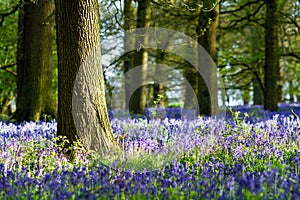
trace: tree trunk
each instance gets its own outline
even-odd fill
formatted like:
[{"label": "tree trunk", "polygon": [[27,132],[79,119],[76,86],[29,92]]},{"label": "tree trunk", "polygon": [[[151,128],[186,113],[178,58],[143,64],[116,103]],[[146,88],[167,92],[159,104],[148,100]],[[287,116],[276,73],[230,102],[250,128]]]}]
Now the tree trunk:
[{"label": "tree trunk", "polygon": [[254,79],[253,84],[253,101],[254,105],[263,105],[264,100],[263,91],[257,79]]},{"label": "tree trunk", "polygon": [[[216,39],[217,35],[217,31],[219,16],[218,11],[219,13],[219,5],[217,5],[212,12],[206,12],[200,11],[200,14],[198,18],[198,24],[196,30],[198,38],[198,42],[210,55],[215,62],[217,62],[217,57],[216,59],[217,53],[216,54],[217,47],[217,43]],[[211,65],[212,66],[197,66],[200,67],[209,67],[208,71],[209,76],[208,80],[210,81],[211,91],[211,95],[208,88],[208,87],[204,81],[203,77],[199,75],[198,85],[199,83],[197,96],[199,105],[199,114],[203,115],[207,115],[216,114],[212,112],[215,111],[218,105],[217,104],[218,101],[217,96],[217,70],[215,66]],[[201,58],[202,59],[199,50],[199,62]]]},{"label": "tree trunk", "polygon": [[297,101],[299,104],[300,102],[300,95],[296,95]]},{"label": "tree trunk", "polygon": [[[162,84],[156,83],[160,80],[155,80],[155,84],[151,85],[153,86],[153,97],[152,102],[159,100],[155,106],[161,108],[163,108],[167,106],[167,102],[166,89]],[[155,73],[155,77],[159,77],[159,75],[164,75],[168,73],[162,66],[160,65],[164,63],[165,54],[164,50],[157,49],[156,60]]]},{"label": "tree trunk", "polygon": [[[135,78],[135,82],[140,83],[140,87],[134,92],[130,100],[129,105],[129,109],[131,113],[136,114],[145,114],[147,95],[146,80],[147,76],[146,71],[147,71],[148,63],[148,50],[144,48],[143,47],[143,46],[147,46],[148,40],[149,39],[147,35],[147,33],[144,34],[146,35],[140,35],[142,43],[136,42],[136,53],[134,59],[134,66],[137,67],[141,66],[142,67],[141,74],[139,77],[133,77]],[[137,21],[137,28],[145,28],[150,27],[151,9],[150,4],[150,0],[139,0],[138,2]]]},{"label": "tree trunk", "polygon": [[108,116],[105,98],[104,81],[101,63],[100,38],[100,24],[98,4],[98,0],[74,0],[70,1],[60,0],[55,0],[56,4],[57,39],[58,57],[58,136],[66,136],[72,146],[78,139],[86,149],[95,151],[103,155],[109,152],[114,152],[118,147],[113,135]]},{"label": "tree trunk", "polygon": [[[198,77],[200,76],[198,71],[194,68],[194,66],[187,64],[188,65],[184,66],[184,77],[187,79],[190,86],[189,85],[185,85],[185,91],[184,108],[187,109],[196,109],[197,114],[199,114],[198,105],[196,104],[199,104],[197,98],[196,94],[198,94],[198,89],[199,85],[198,82],[199,78]],[[191,89],[192,87],[192,91]]]},{"label": "tree trunk", "polygon": [[289,103],[294,103],[295,101],[294,96],[295,98],[295,93],[293,85],[293,83],[294,82],[290,81],[288,83],[287,93],[289,94],[290,98],[289,99]]},{"label": "tree trunk", "polygon": [[[129,36],[128,34],[130,29],[131,30],[135,28],[135,18],[134,20],[135,12],[133,6],[134,1],[132,0],[124,0],[124,28],[125,34],[124,47],[124,51],[127,53],[123,56],[124,62],[124,66],[123,73],[125,74],[134,67],[133,58],[134,57],[133,52],[129,52],[130,46],[131,44],[132,46],[132,41],[128,40]],[[125,105],[124,104],[125,110],[129,110],[130,92],[130,81],[127,76],[127,79],[123,81],[124,85]]]},{"label": "tree trunk", "polygon": [[272,111],[278,111],[278,103],[279,99],[278,94],[279,68],[278,41],[278,4],[277,0],[266,0],[266,7],[267,7],[266,11],[265,26],[265,78],[264,101],[264,109]]},{"label": "tree trunk", "polygon": [[[255,70],[253,74],[252,85],[253,83],[253,104],[256,105],[263,105],[264,103],[264,93],[263,95],[264,83],[263,76],[263,66],[256,58],[253,63],[252,61],[251,63],[251,67]],[[262,30],[259,29],[261,28],[252,28],[251,26],[250,30],[251,38],[250,36],[251,44],[250,46],[251,50],[251,56],[253,57],[257,57],[257,55],[261,54],[260,46],[264,43],[264,38],[261,38],[261,34]],[[260,45],[259,47],[258,45],[259,43]]]},{"label": "tree trunk", "polygon": [[242,91],[242,95],[243,105],[248,105],[250,101],[250,88],[248,88],[251,86],[248,86],[248,87],[243,89]]},{"label": "tree trunk", "polygon": [[55,117],[56,113],[56,109],[53,105],[52,96],[52,71],[53,61],[52,50],[54,31],[54,9],[55,11],[54,1],[50,0],[39,0],[38,2],[32,3],[26,1],[24,5],[20,8],[19,15],[19,26],[18,30],[19,34],[18,42],[17,63],[17,109],[15,115],[17,121],[31,120],[38,121],[40,118],[42,113],[49,114]]}]

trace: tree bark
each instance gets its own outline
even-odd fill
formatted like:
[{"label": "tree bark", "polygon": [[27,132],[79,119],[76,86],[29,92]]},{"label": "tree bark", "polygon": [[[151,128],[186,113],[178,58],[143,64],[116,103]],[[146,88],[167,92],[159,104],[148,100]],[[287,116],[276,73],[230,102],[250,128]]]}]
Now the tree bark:
[{"label": "tree bark", "polygon": [[[219,18],[219,5],[217,5],[212,12],[206,12],[200,11],[200,14],[198,18],[198,24],[196,28],[196,32],[198,37],[198,42],[210,55],[215,62],[217,62],[216,54],[217,48],[217,40],[216,42],[217,34],[217,30]],[[197,95],[199,106],[199,110],[198,114],[203,115],[211,115],[216,110],[218,101],[217,96],[217,71],[216,67],[212,66],[197,66],[200,67],[209,67],[208,71],[210,84],[211,88],[211,95],[208,88],[202,76],[198,76],[198,91]],[[199,51],[199,60],[202,59]]]},{"label": "tree bark", "polygon": [[[185,91],[184,108],[187,109],[195,109],[196,107],[197,116],[199,113],[199,109],[198,111],[199,105],[198,99],[197,97],[199,84],[198,83],[199,79],[198,77],[200,76],[198,71],[192,65],[188,64],[184,66],[184,76],[188,81],[190,85],[185,85]],[[192,87],[192,91],[191,89]]]},{"label": "tree bark", "polygon": [[[153,94],[152,103],[153,105],[155,101],[159,100],[155,106],[161,108],[162,108],[166,107],[168,102],[167,103],[166,89],[163,85],[158,83],[155,83],[152,85],[153,89]],[[156,60],[155,72],[155,76],[157,75],[166,74],[169,72],[167,71],[160,66],[164,63],[165,55],[165,54],[164,50],[157,49]],[[158,79],[157,81],[159,81]]]},{"label": "tree bark", "polygon": [[52,73],[53,61],[52,50],[54,31],[54,12],[55,8],[53,0],[38,0],[37,2],[33,3],[26,1],[19,11],[19,26],[18,30],[19,34],[18,42],[17,63],[17,109],[15,115],[16,121],[31,121],[29,120],[38,121],[41,117],[42,113],[49,114],[55,117],[56,113],[56,109],[52,100]]},{"label": "tree bark", "polygon": [[57,38],[58,62],[58,136],[66,136],[69,141],[71,146],[78,141],[87,149],[95,151],[103,155],[109,152],[114,152],[118,147],[113,135],[108,116],[105,98],[104,81],[101,63],[100,38],[100,22],[98,4],[98,0],[74,0],[70,1],[60,0],[55,0],[56,6]]},{"label": "tree bark", "polygon": [[279,71],[278,39],[278,0],[266,0],[266,7],[265,30],[265,73],[264,71],[265,77],[264,100],[264,109],[272,111],[278,111],[278,100],[279,102],[278,91]]},{"label": "tree bark", "polygon": [[[135,91],[131,97],[129,104],[129,109],[131,113],[136,114],[145,114],[147,95],[146,80],[147,76],[146,72],[148,67],[148,50],[145,48],[143,48],[144,44],[146,47],[149,39],[147,35],[147,33],[144,34],[146,35],[140,35],[142,43],[136,42],[136,53],[134,59],[134,66],[137,67],[142,66],[141,75],[138,77],[133,77],[135,78],[135,82],[140,83],[141,86]],[[137,23],[136,28],[145,28],[150,27],[151,9],[150,4],[151,0],[139,0],[138,3],[137,19]]]},{"label": "tree bark", "polygon": [[263,91],[263,90],[258,82],[258,80],[256,79],[254,79],[253,84],[253,101],[254,105],[263,105],[264,100]]},{"label": "tree bark", "polygon": [[[135,12],[133,6],[134,1],[132,0],[124,0],[124,28],[125,34],[124,47],[124,51],[127,52],[123,57],[124,61],[124,66],[123,73],[125,74],[134,67],[133,59],[134,57],[133,52],[129,52],[130,46],[131,44],[132,46],[132,41],[128,39],[129,37],[129,31],[135,28],[135,26],[136,28],[134,16],[135,18]],[[128,79],[123,81],[124,85],[125,103],[124,107],[126,111],[127,110],[129,109],[130,93],[130,80]]]},{"label": "tree bark", "polygon": [[243,105],[248,105],[250,101],[250,86],[247,87],[242,90],[242,95]]},{"label": "tree bark", "polygon": [[[254,62],[251,62],[251,67],[255,70],[252,76],[253,76],[252,82],[253,88],[253,104],[256,105],[263,105],[264,103],[264,95],[263,91],[264,87],[264,80],[260,77],[264,77],[263,74],[263,66],[264,65],[260,64],[259,60],[255,59]],[[261,32],[262,32],[261,28],[252,28],[251,26],[250,31],[251,36],[250,38],[251,42],[250,46],[251,50],[251,56],[253,57],[257,57],[257,55],[261,54],[261,46],[264,42],[264,38],[261,38]],[[259,46],[257,45],[260,44]]]}]

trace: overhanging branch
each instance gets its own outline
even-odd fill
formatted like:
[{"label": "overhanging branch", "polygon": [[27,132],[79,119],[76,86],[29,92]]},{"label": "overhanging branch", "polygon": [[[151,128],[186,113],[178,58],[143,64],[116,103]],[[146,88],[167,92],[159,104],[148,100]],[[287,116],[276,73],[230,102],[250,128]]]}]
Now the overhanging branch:
[{"label": "overhanging branch", "polygon": [[240,11],[249,6],[253,4],[256,4],[263,1],[261,0],[257,0],[249,2],[248,2],[238,8],[233,10],[223,11],[220,12],[220,15],[225,14],[234,13]]},{"label": "overhanging branch", "polygon": [[292,57],[300,60],[300,55],[297,54],[293,52],[289,52],[291,53],[287,53],[280,55],[283,57]]},{"label": "overhanging branch", "polygon": [[15,62],[13,63],[12,63],[4,65],[0,65],[0,70],[4,70],[8,72],[16,77],[17,75],[17,73],[15,71],[8,69],[16,65],[16,62]]},{"label": "overhanging branch", "polygon": [[19,9],[20,5],[21,4],[17,4],[12,10],[6,13],[0,13],[1,20],[0,21],[0,28],[2,26],[5,18],[6,17],[14,13]]}]

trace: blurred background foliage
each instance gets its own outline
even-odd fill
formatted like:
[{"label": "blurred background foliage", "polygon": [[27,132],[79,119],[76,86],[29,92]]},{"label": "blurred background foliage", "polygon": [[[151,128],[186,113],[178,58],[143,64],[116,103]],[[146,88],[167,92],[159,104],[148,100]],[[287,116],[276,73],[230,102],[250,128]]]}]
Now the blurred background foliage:
[{"label": "blurred background foliage", "polygon": [[[225,87],[225,99],[219,100],[225,105],[263,104],[263,92],[261,87],[264,83],[265,47],[265,12],[266,8],[265,1],[257,0],[220,0],[218,33],[217,38],[217,58],[218,76],[223,78]],[[300,1],[289,0],[285,1],[279,0],[279,38],[280,72],[279,90],[280,96],[279,102],[286,103],[300,102],[300,37],[299,33],[300,13]],[[124,105],[112,102],[124,97],[122,90],[123,60],[119,58],[118,49],[123,45],[122,39],[111,42],[110,39],[118,34],[122,36],[125,24],[124,1],[118,0],[109,1],[100,0],[101,32],[103,62],[108,108],[113,109],[124,109]],[[16,62],[18,31],[18,10],[19,0],[0,1],[0,113],[10,115],[14,112],[16,97]],[[195,17],[198,6],[197,1],[174,1],[152,0],[151,5],[151,26],[163,27],[182,32],[192,37],[195,32]],[[182,79],[176,79],[166,90],[165,106],[183,106],[184,89]],[[177,56],[164,51],[164,64],[179,70],[186,68],[186,62]],[[57,102],[57,62],[56,45],[54,39],[53,44],[53,100]],[[156,50],[149,49],[149,62],[155,63],[159,54]],[[151,92],[151,87],[149,85],[147,106],[151,107],[156,99]],[[213,7],[217,1],[203,1],[203,8]],[[132,20],[136,21],[137,2],[131,1],[134,15]]]}]

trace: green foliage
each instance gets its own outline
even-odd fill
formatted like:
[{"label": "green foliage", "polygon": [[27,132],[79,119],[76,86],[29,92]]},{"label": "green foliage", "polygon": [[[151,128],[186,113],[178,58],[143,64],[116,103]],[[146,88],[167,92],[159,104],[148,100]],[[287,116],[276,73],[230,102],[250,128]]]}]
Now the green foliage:
[{"label": "green foliage", "polygon": [[[10,64],[15,63],[16,59],[17,43],[17,34],[18,16],[18,12],[16,12],[6,17],[5,16],[2,26],[0,26],[0,66],[4,66]],[[13,74],[7,71],[16,72],[16,66],[8,68],[8,71],[2,70],[0,68],[0,113],[5,112],[7,104],[10,104],[11,100],[15,97],[16,93],[16,78]],[[10,0],[6,1],[0,1],[0,13],[7,13],[11,11],[16,5],[19,2],[15,0]]]},{"label": "green foliage", "polygon": [[[264,80],[263,70],[265,55],[264,56],[265,44],[264,37],[265,11],[264,2],[257,1],[253,3],[243,0],[238,2],[226,1],[221,1],[221,11],[223,13],[220,17],[220,32],[218,57],[219,71],[222,77],[224,77],[226,87],[229,88],[228,94],[237,98],[241,98],[240,94],[237,89],[241,91],[252,89],[253,80],[259,78],[263,86]],[[279,38],[280,54],[294,54],[299,56],[299,42],[299,35],[297,26],[294,22],[299,21],[299,4],[291,0],[286,1],[278,1],[280,10],[279,21],[280,21],[279,30]],[[297,73],[299,68],[296,56],[281,56],[280,66],[282,71],[279,87],[283,87],[283,94],[287,100],[293,100],[299,93],[299,73]],[[229,12],[235,10],[235,12]],[[243,7],[243,5],[248,5]]]},{"label": "green foliage", "polygon": [[0,121],[9,121],[10,117],[9,116],[4,114],[0,114]]},{"label": "green foliage", "polygon": [[183,107],[183,103],[181,102],[174,102],[176,103],[171,103],[166,107],[171,108],[179,108]]}]

